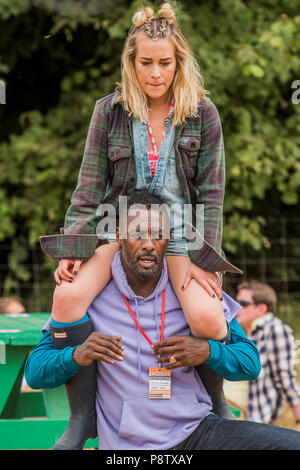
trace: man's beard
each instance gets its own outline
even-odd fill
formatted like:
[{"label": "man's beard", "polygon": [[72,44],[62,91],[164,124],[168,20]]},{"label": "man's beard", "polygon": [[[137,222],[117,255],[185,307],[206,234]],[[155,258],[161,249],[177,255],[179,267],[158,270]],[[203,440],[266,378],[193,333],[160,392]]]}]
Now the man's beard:
[{"label": "man's beard", "polygon": [[[127,255],[126,251],[123,246],[121,256],[122,263],[126,262],[125,263],[130,270],[136,277],[142,281],[146,281],[152,279],[157,278],[161,273],[163,265],[163,260],[156,255],[152,254],[150,255],[145,253],[143,254],[137,255],[134,259]],[[147,268],[140,266],[139,261],[142,257],[146,257],[153,260],[155,264],[151,267]]]}]

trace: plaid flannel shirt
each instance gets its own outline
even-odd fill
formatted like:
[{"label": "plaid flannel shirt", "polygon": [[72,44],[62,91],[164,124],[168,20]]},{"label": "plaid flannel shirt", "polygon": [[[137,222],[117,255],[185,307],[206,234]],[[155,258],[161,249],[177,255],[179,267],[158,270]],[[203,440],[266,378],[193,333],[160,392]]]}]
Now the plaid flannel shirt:
[{"label": "plaid flannel shirt", "polygon": [[249,383],[249,393],[248,414],[247,419],[254,421],[268,423],[274,421],[278,417],[284,403],[286,403],[292,407],[300,403],[300,390],[295,381],[295,375],[294,368],[296,353],[296,345],[294,336],[291,328],[271,313],[268,313],[257,322],[255,328],[252,333],[251,339],[256,345],[260,354],[261,366],[261,371],[257,379]]},{"label": "plaid flannel shirt", "polygon": [[[106,240],[96,235],[96,227],[100,219],[97,215],[97,210],[100,204],[113,204],[117,209],[119,196],[129,196],[133,193],[136,183],[136,171],[133,144],[131,119],[117,100],[119,96],[116,92],[96,102],[89,128],[82,162],[76,187],[71,199],[71,204],[66,214],[64,228],[61,235],[41,236],[41,245],[46,254],[55,259],[86,259],[93,255],[95,248]],[[227,261],[221,248],[222,234],[222,218],[225,178],[225,161],[222,128],[218,112],[211,100],[208,98],[199,104],[198,118],[186,118],[183,125],[176,128],[175,145],[177,172],[182,185],[183,193],[187,204],[204,204],[204,244],[201,250],[189,250],[189,256],[192,262],[208,271],[233,272],[241,273],[242,271]],[[195,227],[195,214],[193,210],[193,224]]]}]

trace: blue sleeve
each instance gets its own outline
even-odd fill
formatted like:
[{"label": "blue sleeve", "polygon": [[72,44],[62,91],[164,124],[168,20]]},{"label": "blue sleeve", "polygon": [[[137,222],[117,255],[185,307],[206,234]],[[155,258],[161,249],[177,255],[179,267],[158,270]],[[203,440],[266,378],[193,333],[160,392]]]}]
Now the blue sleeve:
[{"label": "blue sleeve", "polygon": [[67,347],[61,350],[55,349],[50,332],[46,331],[43,335],[40,341],[30,354],[25,365],[25,377],[28,384],[32,389],[51,388],[56,387],[65,383],[73,376],[77,373],[80,367],[72,358],[74,347]]},{"label": "blue sleeve", "polygon": [[248,339],[236,318],[233,318],[229,324],[230,325],[231,339],[229,344],[225,345],[217,341],[208,340],[210,347],[210,356],[206,363],[208,365],[218,374],[227,380],[230,381],[255,380],[259,375],[261,368],[259,353],[256,346],[252,341]]}]

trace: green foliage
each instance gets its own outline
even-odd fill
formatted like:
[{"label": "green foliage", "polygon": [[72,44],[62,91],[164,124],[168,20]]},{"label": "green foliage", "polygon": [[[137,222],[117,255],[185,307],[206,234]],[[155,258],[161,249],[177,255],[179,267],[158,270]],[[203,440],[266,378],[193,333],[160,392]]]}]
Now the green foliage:
[{"label": "green foliage", "polygon": [[26,12],[30,8],[31,4],[32,3],[28,0],[0,0],[0,18],[4,21],[16,16],[20,15]]},{"label": "green foliage", "polygon": [[[62,224],[76,180],[82,156],[88,126],[95,100],[112,92],[120,76],[120,56],[126,34],[131,25],[131,17],[141,2],[126,0],[105,1],[31,0],[0,0],[0,77],[7,82],[9,103],[0,109],[0,119],[4,124],[0,129],[0,242],[13,238],[19,246],[25,239],[31,247],[37,243],[41,234],[57,233]],[[238,255],[240,248],[245,244],[256,250],[272,247],[264,233],[266,216],[273,215],[275,209],[282,213],[288,206],[295,214],[299,203],[300,171],[300,106],[292,103],[292,82],[300,78],[300,20],[298,0],[272,0],[247,2],[239,0],[197,2],[197,0],[179,2],[180,21],[201,68],[210,97],[218,107],[223,126],[227,163],[227,186],[224,210],[224,247],[227,252]],[[15,268],[26,263],[26,255],[16,249],[13,257],[9,257],[10,272],[25,281],[29,274]],[[32,79],[41,76],[41,82],[30,85]],[[15,108],[10,109],[9,96]]]}]

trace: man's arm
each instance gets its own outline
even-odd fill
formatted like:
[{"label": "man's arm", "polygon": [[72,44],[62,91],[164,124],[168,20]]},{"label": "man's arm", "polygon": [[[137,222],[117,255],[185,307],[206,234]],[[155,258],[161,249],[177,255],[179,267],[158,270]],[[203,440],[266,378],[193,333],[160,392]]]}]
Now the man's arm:
[{"label": "man's arm", "polygon": [[75,347],[67,347],[61,350],[55,349],[50,332],[46,331],[43,335],[41,340],[31,353],[28,358],[25,365],[25,377],[28,384],[32,389],[50,388],[54,388],[67,382],[71,377],[77,373],[80,367],[72,358],[72,355]]},{"label": "man's arm", "polygon": [[208,340],[210,347],[210,357],[205,363],[217,373],[227,380],[232,381],[251,380],[255,380],[258,376],[261,370],[260,356],[256,346],[246,335],[236,319],[237,318],[233,318],[230,323],[230,329],[231,339],[229,344],[225,345],[217,341]]},{"label": "man's arm", "polygon": [[205,363],[218,374],[227,380],[233,381],[246,380],[252,380],[256,379],[260,372],[261,368],[259,353],[254,343],[248,339],[236,319],[234,317],[229,324],[230,328],[231,338],[230,342],[227,346],[218,341],[201,339],[196,337],[179,335],[168,338],[161,342],[154,344],[153,354],[163,355],[156,361],[163,364],[168,363],[172,354],[177,360],[176,364],[168,364],[166,367],[170,369],[187,366],[194,366]]},{"label": "man's arm", "polygon": [[114,364],[114,360],[122,361],[124,354],[124,347],[120,342],[121,336],[115,336],[111,337],[94,331],[81,345],[74,347],[67,347],[63,349],[55,349],[50,332],[46,331],[41,340],[31,353],[26,362],[25,367],[25,374],[26,380],[29,386],[34,389],[47,388],[53,388],[65,383],[79,371],[80,367],[87,366],[94,360],[100,360],[109,364]]}]

